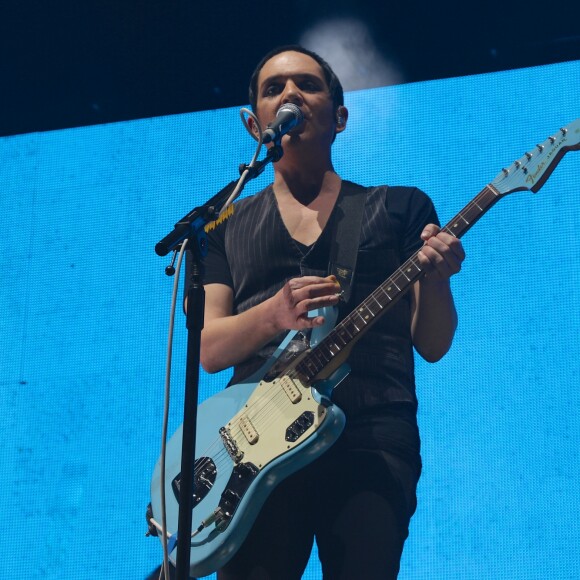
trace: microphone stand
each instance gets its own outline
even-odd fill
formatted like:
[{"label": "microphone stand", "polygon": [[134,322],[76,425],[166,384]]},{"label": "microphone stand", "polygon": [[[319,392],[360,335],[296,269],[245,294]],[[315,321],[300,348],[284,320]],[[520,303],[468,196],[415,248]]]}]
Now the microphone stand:
[{"label": "microphone stand", "polygon": [[172,251],[176,252],[184,240],[195,238],[195,243],[188,243],[187,248],[191,253],[193,267],[192,272],[192,280],[187,295],[187,314],[186,319],[187,337],[184,414],[182,441],[181,469],[176,557],[176,580],[185,580],[189,579],[191,542],[193,498],[195,483],[195,472],[194,474],[199,380],[201,332],[203,328],[204,318],[205,291],[203,285],[203,259],[207,251],[207,242],[204,228],[206,224],[216,219],[233,199],[229,199],[240,182],[240,186],[236,196],[240,194],[246,182],[260,175],[268,163],[278,161],[283,154],[279,139],[269,148],[265,158],[251,166],[243,164],[239,167],[241,178],[230,183],[203,205],[195,208],[175,224],[174,229],[155,245],[155,252],[161,257]]}]

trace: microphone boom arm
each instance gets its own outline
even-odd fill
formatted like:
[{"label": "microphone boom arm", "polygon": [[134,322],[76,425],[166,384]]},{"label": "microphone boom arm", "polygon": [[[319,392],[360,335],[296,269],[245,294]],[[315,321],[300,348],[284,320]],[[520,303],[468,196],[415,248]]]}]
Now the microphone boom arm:
[{"label": "microphone boom arm", "polygon": [[283,156],[283,150],[279,143],[269,148],[265,158],[261,161],[256,161],[253,165],[241,164],[239,170],[241,175],[239,179],[232,181],[204,204],[193,209],[176,223],[172,231],[156,244],[155,251],[159,256],[164,256],[177,249],[184,240],[192,237],[192,234],[198,235],[202,231],[206,224],[218,218],[219,214],[227,208],[241,193],[246,182],[256,177],[262,173],[268,163],[277,161]]}]

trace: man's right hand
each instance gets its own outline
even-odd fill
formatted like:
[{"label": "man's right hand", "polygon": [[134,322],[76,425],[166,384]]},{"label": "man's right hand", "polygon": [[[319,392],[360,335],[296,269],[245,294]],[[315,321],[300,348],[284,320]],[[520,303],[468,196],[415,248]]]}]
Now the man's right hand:
[{"label": "man's right hand", "polygon": [[336,305],[340,299],[340,285],[335,276],[320,277],[314,276],[305,276],[289,280],[272,299],[272,304],[274,311],[274,324],[280,331],[287,330],[300,330],[319,326],[324,323],[324,318],[320,316],[308,317],[309,312],[321,308]]}]

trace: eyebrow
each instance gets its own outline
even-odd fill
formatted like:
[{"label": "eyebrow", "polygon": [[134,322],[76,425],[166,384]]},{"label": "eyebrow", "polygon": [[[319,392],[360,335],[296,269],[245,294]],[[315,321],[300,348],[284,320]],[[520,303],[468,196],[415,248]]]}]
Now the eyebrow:
[{"label": "eyebrow", "polygon": [[266,85],[288,79],[289,78],[301,81],[306,80],[316,81],[322,83],[322,85],[326,85],[326,80],[316,75],[309,73],[297,73],[295,74],[280,74],[272,75],[264,79],[260,84],[260,88]]}]

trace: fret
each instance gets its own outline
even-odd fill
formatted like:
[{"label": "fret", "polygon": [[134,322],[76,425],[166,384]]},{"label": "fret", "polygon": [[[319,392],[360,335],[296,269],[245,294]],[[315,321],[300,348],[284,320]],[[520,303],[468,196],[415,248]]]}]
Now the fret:
[{"label": "fret", "polygon": [[348,333],[352,339],[356,337],[360,331],[360,328],[356,325],[354,319],[353,321],[354,313],[352,312],[340,323],[345,329],[348,328]]},{"label": "fret", "polygon": [[[411,284],[420,278],[423,273],[423,269],[417,258],[417,251],[382,284],[361,303],[358,308],[351,312],[329,336],[312,352],[318,360],[317,365],[324,364],[327,357],[331,358],[337,354],[362,332],[376,318],[380,316],[408,290]],[[500,198],[491,186],[486,186],[479,195],[457,214],[442,230],[458,238],[472,227],[477,220]],[[321,355],[326,348],[326,356]]]},{"label": "fret", "polygon": [[354,324],[352,320],[352,313],[342,321],[340,325],[342,330],[352,339],[358,332],[358,330]]},{"label": "fret", "polygon": [[377,290],[379,290],[383,292],[389,299],[391,301],[394,299],[388,294],[388,290],[389,292],[391,288],[385,288],[383,283]]},{"label": "fret", "polygon": [[[329,336],[335,336],[337,341],[339,340],[342,342],[342,346],[346,346],[350,341],[352,337],[342,325],[338,326]],[[346,334],[347,336],[343,336]]]},{"label": "fret", "polygon": [[[366,307],[364,308],[360,308],[358,311],[359,316],[361,316],[366,325],[372,318],[375,318],[375,315],[370,308]],[[365,306],[364,304],[363,302],[363,306]],[[362,313],[365,312],[365,314]]]},{"label": "fret", "polygon": [[315,374],[319,372],[326,364],[324,360],[325,359],[321,359],[321,352],[319,349],[315,349],[315,351],[311,352],[307,359],[307,363],[312,370],[314,370]]},{"label": "fret", "polygon": [[443,230],[444,231],[456,237],[460,237],[462,232],[460,231],[457,232],[452,230],[458,228],[458,224],[457,223],[453,224],[454,225],[444,227]]},{"label": "fret", "polygon": [[[527,166],[532,160],[532,154],[528,153],[509,168],[504,170],[490,183],[451,220],[441,230],[458,238],[465,234],[504,194],[523,189],[538,191],[553,169],[555,165],[566,151],[580,149],[580,138],[568,145],[562,146],[572,133],[580,134],[580,119],[568,128],[561,130],[563,138],[549,137],[549,141],[537,146],[539,153],[533,153],[534,162],[544,154],[544,159],[536,164],[536,168],[531,171]],[[414,282],[423,275],[423,270],[417,256],[420,250],[412,256],[373,292],[332,331],[321,343],[305,356],[303,360],[294,367],[303,375],[312,378],[318,375],[333,357],[344,349],[392,306]]]},{"label": "fret", "polygon": [[[355,329],[356,329],[356,333],[354,334],[358,334],[361,330],[357,325],[354,320],[353,321],[351,317],[351,322]],[[355,315],[356,313],[353,313],[353,317]]]},{"label": "fret", "polygon": [[492,207],[499,198],[495,190],[488,185],[483,189],[480,193],[468,206],[481,204],[483,206],[481,209],[482,214]]},{"label": "fret", "polygon": [[316,367],[315,363],[310,356],[306,356],[296,367],[299,373],[304,376],[310,378],[314,377],[323,367],[319,369]]},{"label": "fret", "polygon": [[442,229],[453,236],[459,237],[468,231],[495,202],[499,199],[497,193],[491,187],[487,186],[473,200]]},{"label": "fret", "polygon": [[311,352],[309,356],[315,357],[317,360],[316,362],[323,365],[327,364],[332,358],[332,356],[328,356],[321,347],[325,343],[321,343],[320,345]]},{"label": "fret", "polygon": [[401,292],[407,288],[409,284],[410,280],[405,274],[402,270],[398,270],[393,278],[393,283],[396,287],[399,292]]},{"label": "fret", "polygon": [[409,262],[416,268],[417,272],[416,274],[418,275],[418,274],[422,273],[422,269],[419,264],[416,263],[413,258],[414,258],[418,255],[416,254],[415,254],[407,261]]},{"label": "fret", "polygon": [[[296,368],[305,376],[311,379],[320,373],[332,359],[336,355],[361,333],[365,331],[368,325],[385,312],[410,288],[411,284],[421,277],[423,271],[416,252],[382,284],[373,292],[353,311],[315,348],[310,352]],[[489,185],[482,192],[448,223],[442,230],[458,238],[469,230],[492,205],[499,199],[499,195]]]},{"label": "fret", "polygon": [[374,300],[381,310],[384,308],[382,304],[380,302],[375,295],[375,292],[373,292],[370,296],[369,298],[371,298]]},{"label": "fret", "polygon": [[482,211],[479,206],[473,205],[474,206],[469,206],[464,209],[461,213],[462,215],[466,215],[469,217],[463,219],[469,223],[476,221],[482,215]]},{"label": "fret", "polygon": [[380,317],[386,305],[381,303],[380,298],[377,293],[377,290],[376,290],[368,296],[366,300],[369,309],[372,313],[374,317]]},{"label": "fret", "polygon": [[[335,342],[329,341],[328,342],[327,347],[332,356],[335,356],[340,352],[341,348]],[[330,338],[330,337],[331,336],[327,337]]]},{"label": "fret", "polygon": [[411,278],[408,277],[404,270],[400,270],[400,274],[401,272],[404,277],[405,277],[407,281],[411,281]]},{"label": "fret", "polygon": [[[355,314],[366,326],[367,322],[367,318],[363,314],[363,313],[365,309],[360,307],[352,314]],[[359,330],[357,326],[357,330]]]},{"label": "fret", "polygon": [[372,293],[364,302],[365,307],[369,310],[374,317],[380,314],[383,308],[381,304],[377,300]]},{"label": "fret", "polygon": [[296,365],[296,368],[301,375],[308,376],[314,376],[317,371],[315,361],[307,355]]},{"label": "fret", "polygon": [[[416,276],[417,274],[421,272],[421,270],[413,260],[413,258],[418,254],[414,254],[414,255],[410,257],[404,265],[405,266],[406,266],[405,270],[412,278]],[[412,266],[414,266],[417,271],[414,274]]]}]

